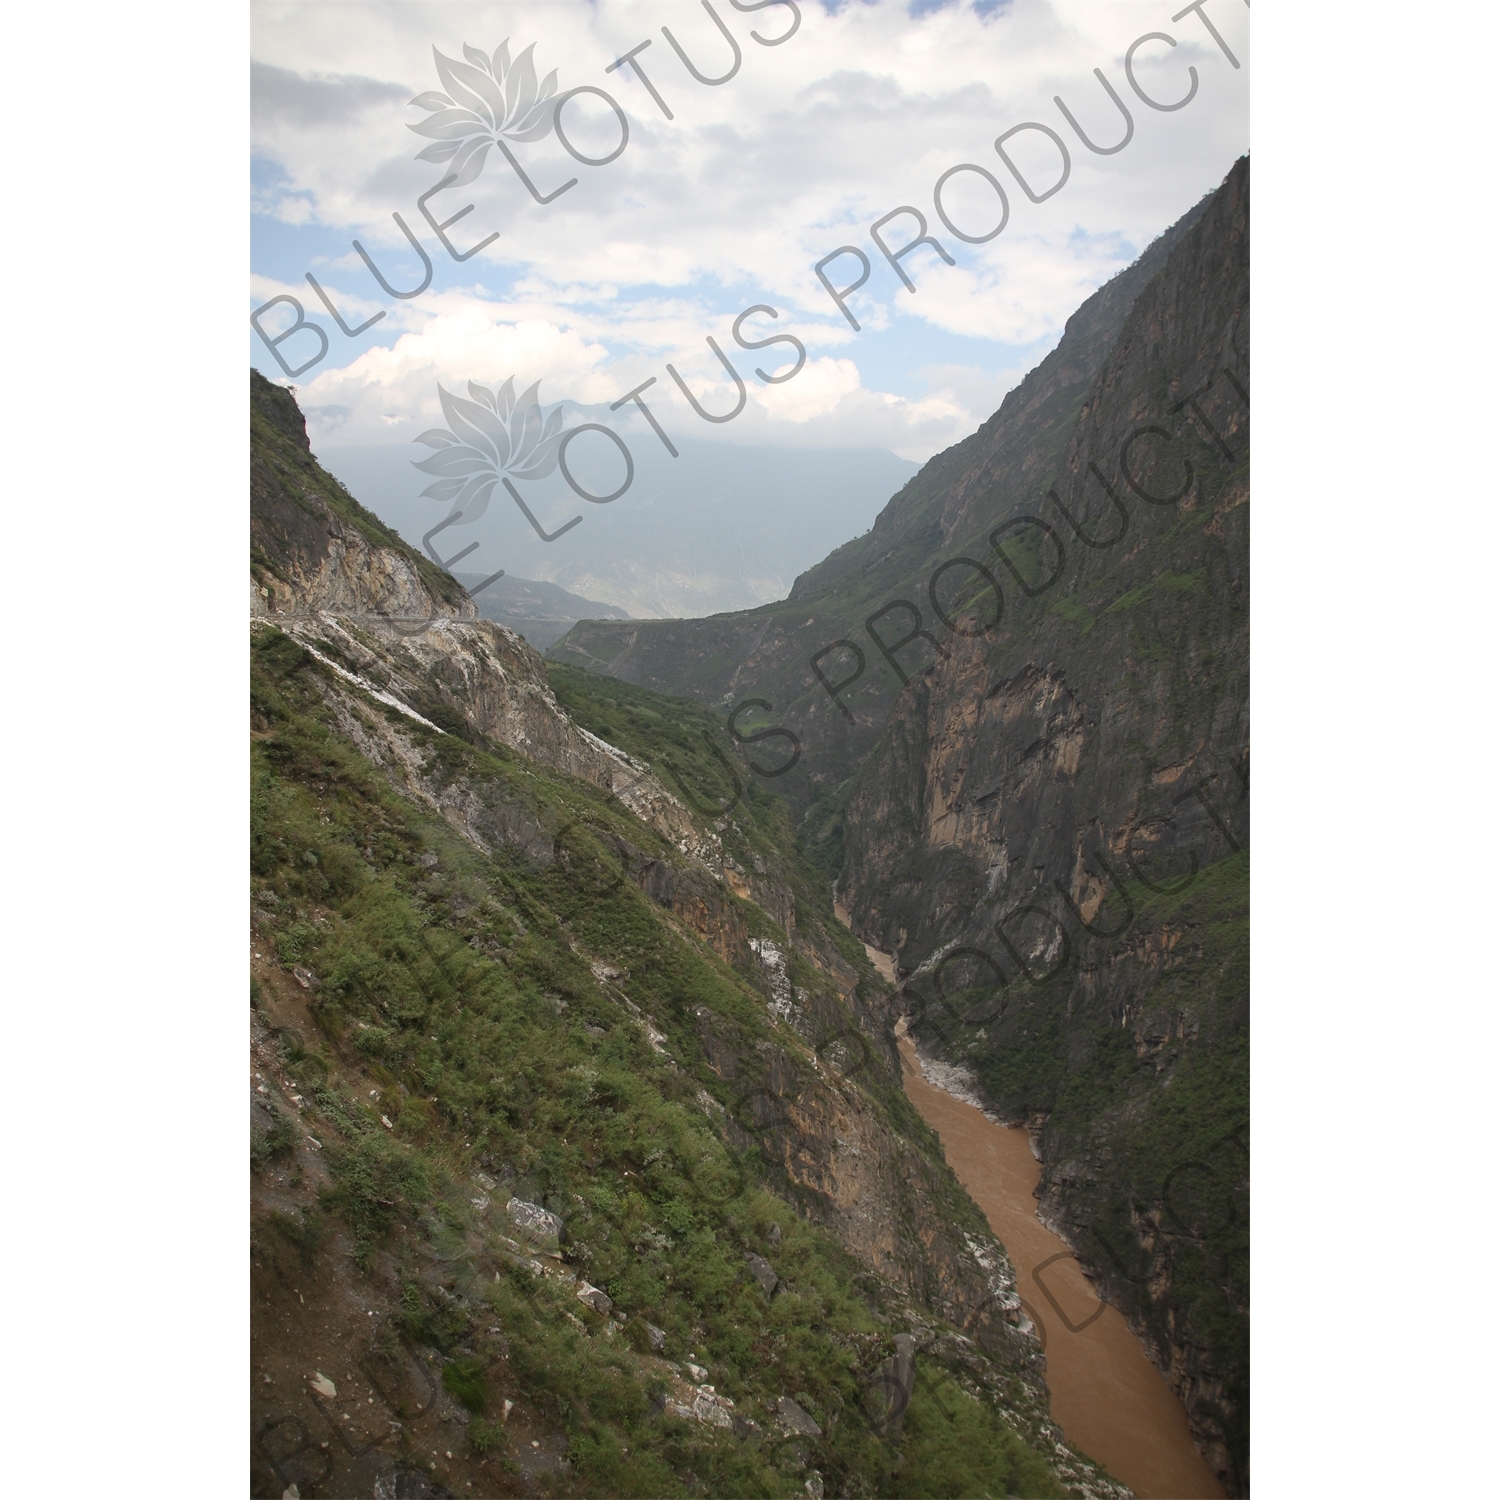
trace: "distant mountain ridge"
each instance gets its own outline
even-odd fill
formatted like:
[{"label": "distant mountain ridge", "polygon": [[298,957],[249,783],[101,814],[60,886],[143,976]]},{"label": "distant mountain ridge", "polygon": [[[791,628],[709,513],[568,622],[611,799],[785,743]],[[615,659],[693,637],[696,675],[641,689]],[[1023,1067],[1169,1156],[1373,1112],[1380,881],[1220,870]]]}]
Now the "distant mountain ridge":
[{"label": "distant mountain ridge", "polygon": [[[581,597],[549,582],[513,577],[508,574],[486,586],[474,597],[481,617],[509,627],[539,651],[544,651],[581,619],[628,619],[628,613],[617,606]],[[453,575],[467,590],[484,583],[485,574],[458,572]]]},{"label": "distant mountain ridge", "polygon": [[[569,423],[600,420],[621,430],[633,454],[636,475],[627,493],[608,505],[582,503],[558,476],[520,486],[525,501],[548,529],[554,530],[581,513],[584,520],[551,543],[542,542],[511,500],[501,492],[478,524],[443,532],[444,557],[475,541],[480,548],[463,564],[480,579],[502,566],[510,576],[546,582],[590,600],[612,604],[627,618],[684,618],[750,608],[785,597],[799,573],[851,535],[867,530],[886,499],[918,466],[887,451],[776,448],[709,442],[675,431],[676,459],[642,422],[637,430],[619,414],[566,402]],[[354,448],[320,442],[319,461],[414,545],[443,515],[432,501],[418,498],[422,478],[410,464],[426,450],[402,446]],[[570,458],[585,481],[590,454],[582,442]],[[605,493],[617,480],[601,477],[591,483]]]}]

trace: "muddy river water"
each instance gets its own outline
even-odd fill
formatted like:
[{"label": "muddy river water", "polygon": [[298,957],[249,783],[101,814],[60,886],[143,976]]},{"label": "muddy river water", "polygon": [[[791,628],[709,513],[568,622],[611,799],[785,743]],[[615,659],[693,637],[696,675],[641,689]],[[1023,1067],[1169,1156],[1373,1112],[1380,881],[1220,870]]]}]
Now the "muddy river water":
[{"label": "muddy river water", "polygon": [[1071,1444],[1104,1466],[1145,1500],[1197,1500],[1225,1493],[1192,1442],[1183,1409],[1118,1310],[1100,1302],[1065,1243],[1037,1220],[1033,1192],[1041,1173],[1025,1129],[997,1126],[978,1109],[927,1082],[903,1025],[898,1034],[906,1095],[938,1135],[948,1162],[981,1209],[1011,1258],[1025,1311],[1044,1339],[1052,1414]]},{"label": "muddy river water", "polygon": [[[903,1020],[897,1029],[906,1095],[939,1137],[948,1163],[983,1212],[1011,1258],[1025,1311],[1043,1339],[1052,1414],[1069,1442],[1131,1488],[1143,1500],[1222,1500],[1224,1489],[1193,1444],[1183,1408],[1118,1310],[1101,1302],[1065,1242],[1045,1228],[1036,1216],[1033,1192],[1041,1176],[1026,1130],[997,1125],[978,1108],[927,1082]],[[890,956],[866,945],[866,951],[881,974],[893,983],[897,980]],[[848,926],[848,914],[836,903],[836,914]]]}]

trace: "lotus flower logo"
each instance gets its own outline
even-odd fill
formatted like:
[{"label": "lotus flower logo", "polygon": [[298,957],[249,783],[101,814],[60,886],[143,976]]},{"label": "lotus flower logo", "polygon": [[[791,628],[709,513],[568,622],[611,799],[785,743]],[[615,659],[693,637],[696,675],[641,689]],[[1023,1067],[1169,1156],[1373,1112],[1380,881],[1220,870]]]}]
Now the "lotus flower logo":
[{"label": "lotus flower logo", "polygon": [[475,543],[445,563],[431,551],[430,538],[451,525],[475,523],[486,512],[494,487],[502,482],[544,539],[550,540],[561,532],[547,536],[505,475],[532,482],[547,477],[559,466],[560,448],[567,435],[561,430],[564,414],[561,405],[544,420],[538,396],[539,380],[517,397],[512,376],[493,392],[477,383],[468,382],[469,401],[438,387],[440,401],[449,429],[431,429],[413,440],[438,451],[413,466],[436,478],[421,494],[423,498],[453,502],[450,514],[422,539],[433,559],[447,568],[479,545]]},{"label": "lotus flower logo", "polygon": [[434,48],[435,69],[448,92],[427,91],[409,102],[429,112],[428,119],[407,127],[435,142],[417,154],[416,160],[447,164],[446,173],[457,174],[451,187],[470,183],[480,174],[490,147],[504,140],[527,143],[545,137],[553,128],[557,70],[551,71],[538,87],[532,55],[535,43],[529,46],[512,62],[506,39],[489,58],[477,48],[462,46],[467,63],[447,58]]},{"label": "lotus flower logo", "polygon": [[424,498],[453,501],[455,513],[476,521],[486,509],[491,493],[505,472],[523,480],[542,479],[557,468],[563,413],[561,406],[543,422],[538,395],[539,381],[516,399],[513,376],[493,393],[472,381],[467,385],[472,400],[465,400],[439,387],[439,398],[451,430],[431,429],[414,440],[438,451],[413,466],[439,478],[421,492]]}]

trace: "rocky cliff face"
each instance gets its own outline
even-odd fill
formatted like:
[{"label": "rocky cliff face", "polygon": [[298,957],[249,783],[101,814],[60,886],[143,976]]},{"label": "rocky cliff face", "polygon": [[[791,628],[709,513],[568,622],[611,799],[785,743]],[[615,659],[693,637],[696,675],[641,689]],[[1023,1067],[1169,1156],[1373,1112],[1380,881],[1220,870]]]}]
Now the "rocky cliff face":
[{"label": "rocky cliff face", "polygon": [[[1090,387],[1044,493],[997,510],[1005,611],[997,623],[995,591],[984,585],[929,670],[898,697],[880,743],[863,764],[846,808],[841,895],[870,939],[899,953],[918,1033],[974,1068],[995,1108],[1040,1127],[1044,1211],[1135,1321],[1186,1403],[1199,1442],[1234,1489],[1247,1486],[1246,1030],[1249,806],[1248,496],[1248,165],[1242,162],[1138,298]],[[973,504],[977,484],[957,484],[953,506]]]},{"label": "rocky cliff face", "polygon": [[[802,761],[777,788],[804,809],[839,785],[877,741],[906,677],[921,671],[933,654],[921,640],[895,651],[896,665],[883,660],[874,635],[896,644],[915,623],[940,634],[928,592],[930,576],[951,554],[989,555],[985,533],[1016,498],[1044,489],[1077,422],[1078,413],[1133,304],[1207,206],[1207,198],[1164,234],[1132,265],[1085,302],[1068,322],[1059,346],[1008,395],[999,410],[975,434],[929,461],[887,504],[868,533],[849,542],[797,579],[786,602],[696,621],[581,621],[548,655],[664,692],[687,692],[725,709],[751,696],[772,701],[776,721],[797,735],[804,747]],[[920,618],[901,608],[877,620],[873,635],[866,621],[897,599],[911,601]],[[814,670],[814,663],[833,684],[854,675],[835,703]],[[939,590],[944,601],[964,578],[960,573]],[[850,641],[862,656],[844,648],[819,656],[838,641]]]},{"label": "rocky cliff face", "polygon": [[252,370],[252,619],[274,625],[441,730],[492,740],[614,793],[639,816],[684,848],[700,843],[686,809],[651,775],[610,745],[580,729],[557,704],[538,654],[515,632],[484,619],[462,586],[400,540],[318,466],[309,449],[304,420],[291,395]]}]

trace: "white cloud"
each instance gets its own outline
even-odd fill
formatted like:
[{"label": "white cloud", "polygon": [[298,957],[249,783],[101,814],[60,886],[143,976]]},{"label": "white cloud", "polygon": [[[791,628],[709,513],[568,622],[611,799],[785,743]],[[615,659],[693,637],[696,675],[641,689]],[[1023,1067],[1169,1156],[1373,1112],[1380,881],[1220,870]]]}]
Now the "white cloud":
[{"label": "white cloud", "polygon": [[[649,377],[657,381],[644,395],[655,415],[677,436],[784,447],[883,447],[917,461],[970,433],[992,410],[1020,373],[993,378],[974,367],[936,367],[924,372],[930,390],[916,399],[865,388],[854,359],[818,354],[788,383],[766,385],[753,374],[757,366],[773,374],[784,363],[781,349],[747,353],[734,346],[724,320],[707,308],[659,303],[620,309],[614,320],[559,304],[495,304],[470,295],[439,294],[422,314],[410,306],[403,316],[415,325],[388,346],[371,347],[343,366],[324,366],[297,382],[315,446],[391,442],[441,423],[436,387],[461,388],[469,379],[493,385],[514,374],[523,385],[540,380],[542,401],[606,407]],[[746,409],[731,425],[708,424],[693,411],[664,370],[670,360],[706,411],[721,415],[737,402],[734,385],[700,337],[703,327],[712,327],[747,387]],[[268,297],[288,288],[259,278],[255,294]],[[643,342],[632,349],[619,341],[621,324]],[[816,329],[788,322],[785,331],[810,334]]]},{"label": "white cloud", "polygon": [[923,372],[934,394],[942,396],[966,412],[987,416],[998,409],[1007,393],[1019,383],[1027,372],[1024,368],[1005,370],[993,375],[975,366],[936,365],[925,368]]},{"label": "white cloud", "polygon": [[812,361],[801,370],[793,382],[760,387],[755,390],[755,399],[771,416],[801,424],[835,409],[845,395],[859,389],[861,382],[858,368],[852,360],[823,357]]},{"label": "white cloud", "polygon": [[[437,379],[543,378],[546,398],[606,402],[653,375],[662,407],[703,435],[733,441],[878,443],[907,454],[953,441],[974,426],[1015,348],[1053,341],[1076,306],[1218,180],[1246,144],[1246,69],[1233,70],[1197,22],[1157,3],[1024,0],[986,17],[962,3],[914,19],[899,0],[849,5],[835,14],[805,2],[797,36],[772,49],[750,39],[786,29],[784,7],[744,14],[714,3],[743,55],[738,75],[719,88],[694,82],[660,31],[665,23],[704,72],[728,67],[729,49],[701,7],[651,0],[561,4],[406,6],[260,5],[255,14],[256,150],[277,168],[258,196],[288,230],[308,235],[305,265],[334,292],[348,319],[387,312],[374,334],[386,347],[358,352],[332,328],[305,282],[285,287],[331,331],[330,358],[305,378],[308,396],[349,434],[385,426],[392,411],[431,412]],[[406,127],[425,116],[404,101],[439,86],[431,47],[457,59],[465,42],[490,50],[507,35],[568,87],[604,87],[628,114],[631,142],[615,163],[583,167],[552,138],[512,148],[543,191],[576,176],[577,186],[540,208],[495,150],[473,184],[437,195],[429,205],[440,221],[470,202],[475,208],[448,231],[461,251],[495,232],[499,237],[460,267],[447,258],[415,206],[440,171],[413,158],[426,143]],[[982,165],[1002,183],[1011,208],[1008,228],[988,245],[963,244],[937,221],[931,193],[939,174],[962,161]],[[1048,123],[1069,143],[1071,180],[1045,204],[1032,204],[992,148],[997,133],[1028,119]],[[763,387],[748,372],[786,347],[745,355],[728,336],[733,313],[755,301],[772,305],[809,350],[809,365],[787,386]],[[752,383],[754,398],[737,422],[709,430],[671,387],[666,360],[725,400],[725,378],[703,341],[711,333]],[[901,204],[917,207],[958,265],[948,267],[927,247],[901,259],[918,288],[910,294],[869,239],[869,224]],[[398,210],[438,264],[436,288],[407,303],[383,296],[348,243],[358,237],[380,264],[414,264],[392,212]],[[872,274],[849,302],[864,331],[851,329],[811,273],[812,263],[845,242],[864,248]],[[1181,96],[1189,64],[1199,72],[1198,97],[1175,114],[1146,109],[1125,83],[1124,48],[1150,30],[1174,34],[1179,46],[1147,45],[1136,62],[1141,82],[1163,100]],[[1094,156],[1077,140],[1052,101],[1059,93],[1095,141],[1115,141],[1124,123],[1092,74],[1100,66],[1130,110],[1136,136],[1119,155]],[[980,228],[995,221],[994,191],[965,173],[944,194],[955,222]],[[618,136],[606,108],[587,94],[569,104],[568,129],[586,152]],[[605,74],[606,64],[649,37],[639,60],[676,115],[669,123],[628,69]],[[917,371],[967,367],[976,339],[996,344],[992,373],[946,377],[921,394]],[[906,394],[870,389],[869,360],[890,345],[909,375]],[[1242,61],[1248,56],[1248,11],[1219,0],[1214,19]],[[1033,131],[1011,142],[1017,164],[1040,178],[1053,147]],[[888,227],[893,248],[910,238],[915,222],[905,215]],[[347,247],[330,256],[330,231]]]}]

